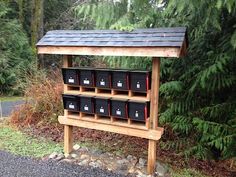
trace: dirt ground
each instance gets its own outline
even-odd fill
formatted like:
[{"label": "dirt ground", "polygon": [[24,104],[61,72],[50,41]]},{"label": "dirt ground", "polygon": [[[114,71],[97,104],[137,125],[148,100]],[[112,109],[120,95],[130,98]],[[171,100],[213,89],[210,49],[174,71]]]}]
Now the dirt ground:
[{"label": "dirt ground", "polygon": [[[147,158],[147,153],[148,141],[144,139],[111,133],[106,132],[80,128],[73,128],[74,142],[88,143],[92,143],[106,151],[110,152],[123,154],[125,156],[130,155],[134,155],[140,157]],[[194,158],[190,158],[186,159],[172,151],[158,148],[157,151],[157,157],[159,160],[172,166],[172,168],[192,168],[202,172],[203,174],[215,177],[232,177],[236,176],[236,167],[229,169],[231,161],[213,161],[215,160],[207,161],[201,160]],[[49,126],[41,125],[42,126],[32,126],[26,129],[25,128],[21,129],[33,136],[38,136],[42,137],[49,138],[54,141],[59,142],[63,142],[63,126],[59,125],[53,127]]]}]

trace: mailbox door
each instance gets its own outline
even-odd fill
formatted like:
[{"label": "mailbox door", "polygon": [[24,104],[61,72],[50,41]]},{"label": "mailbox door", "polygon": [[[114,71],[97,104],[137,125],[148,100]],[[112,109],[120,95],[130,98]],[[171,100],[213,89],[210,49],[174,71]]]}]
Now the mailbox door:
[{"label": "mailbox door", "polygon": [[92,113],[90,114],[94,113],[94,101],[92,97],[80,97],[80,111],[86,113]]},{"label": "mailbox door", "polygon": [[101,88],[111,88],[111,75],[109,71],[96,71],[96,87]]},{"label": "mailbox door", "polygon": [[66,68],[62,68],[63,80],[65,84],[74,85],[79,85],[79,70],[75,69]]},{"label": "mailbox door", "polygon": [[72,111],[78,112],[79,110],[79,97],[77,96],[72,95],[68,95],[64,94],[63,97],[63,101],[64,109],[66,109]]},{"label": "mailbox door", "polygon": [[148,73],[143,73],[133,72],[131,73],[130,74],[130,82],[131,90],[134,91],[141,92],[145,92],[150,89],[150,74]]},{"label": "mailbox door", "polygon": [[143,121],[144,122],[149,116],[149,103],[145,102],[141,103],[142,102],[129,102],[129,118],[133,120],[139,121]]},{"label": "mailbox door", "polygon": [[114,73],[113,71],[112,78],[112,88],[119,90],[128,90],[129,88],[129,76],[128,72],[123,72],[115,71]]},{"label": "mailbox door", "polygon": [[111,100],[111,112],[112,116],[120,118],[126,118],[128,117],[127,112],[128,111],[127,106],[128,106],[126,101]]},{"label": "mailbox door", "polygon": [[94,72],[90,70],[80,70],[80,85],[82,86],[93,87],[94,85]]},{"label": "mailbox door", "polygon": [[110,104],[109,99],[97,99],[96,97],[95,104],[95,113],[99,115],[105,116],[109,116],[110,114]]}]

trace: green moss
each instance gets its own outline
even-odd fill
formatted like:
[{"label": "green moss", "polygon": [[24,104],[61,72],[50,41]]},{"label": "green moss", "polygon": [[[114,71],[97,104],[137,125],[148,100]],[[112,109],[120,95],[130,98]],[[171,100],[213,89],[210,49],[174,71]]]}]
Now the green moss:
[{"label": "green moss", "polygon": [[38,158],[43,157],[54,152],[62,152],[63,150],[62,145],[54,143],[54,142],[41,138],[37,138],[37,139],[31,137],[21,132],[10,127],[2,126],[0,124],[0,140],[1,138],[0,145],[0,149],[8,151],[14,154],[25,156],[29,156]]},{"label": "green moss", "polygon": [[171,177],[209,177],[205,175],[204,175],[200,172],[193,169],[179,169],[177,170],[172,170],[171,173]]}]

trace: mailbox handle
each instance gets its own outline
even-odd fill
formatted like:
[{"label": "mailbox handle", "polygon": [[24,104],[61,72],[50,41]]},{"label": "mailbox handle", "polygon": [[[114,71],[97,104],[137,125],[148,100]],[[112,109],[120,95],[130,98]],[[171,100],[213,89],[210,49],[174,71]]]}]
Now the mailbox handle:
[{"label": "mailbox handle", "polygon": [[129,88],[129,76],[130,75],[126,74],[126,82],[128,90],[129,90],[130,86]]},{"label": "mailbox handle", "polygon": [[146,78],[146,91],[150,90],[149,89],[149,75],[147,73]]}]

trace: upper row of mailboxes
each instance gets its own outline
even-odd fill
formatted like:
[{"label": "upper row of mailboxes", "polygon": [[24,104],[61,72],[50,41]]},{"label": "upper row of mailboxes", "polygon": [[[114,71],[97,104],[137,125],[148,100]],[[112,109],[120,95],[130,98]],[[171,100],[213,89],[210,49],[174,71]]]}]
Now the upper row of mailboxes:
[{"label": "upper row of mailboxes", "polygon": [[131,90],[135,92],[145,92],[151,89],[151,72],[149,71],[128,70],[120,69],[114,69],[92,68],[80,68],[72,67],[70,68],[62,68],[63,78],[65,84],[74,85],[76,85],[88,87],[94,87],[106,89],[127,90]]}]

